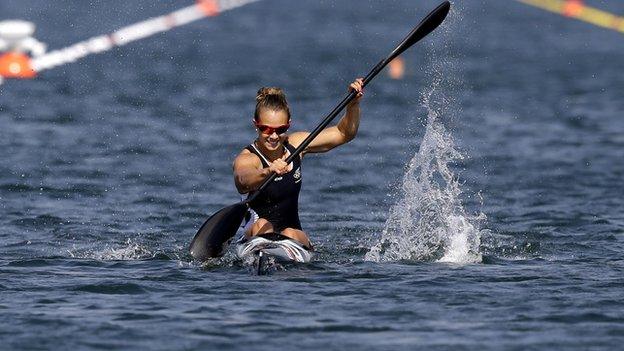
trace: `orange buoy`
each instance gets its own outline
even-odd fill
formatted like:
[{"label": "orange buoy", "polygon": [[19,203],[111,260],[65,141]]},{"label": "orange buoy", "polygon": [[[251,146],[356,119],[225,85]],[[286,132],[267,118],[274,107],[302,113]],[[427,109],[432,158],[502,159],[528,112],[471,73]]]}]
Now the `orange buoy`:
[{"label": "orange buoy", "polygon": [[204,15],[211,16],[215,16],[219,14],[219,4],[214,0],[198,0],[197,4],[202,12],[206,14]]},{"label": "orange buoy", "polygon": [[570,17],[576,17],[582,13],[585,7],[582,0],[567,0],[563,6],[563,7],[562,11],[563,15]]},{"label": "orange buoy", "polygon": [[612,25],[613,29],[624,32],[624,18],[620,17],[614,17],[613,20]]},{"label": "orange buoy", "polygon": [[390,62],[389,67],[388,73],[391,78],[397,80],[401,79],[404,77],[405,71],[404,62],[402,58],[401,57],[397,57]]},{"label": "orange buoy", "polygon": [[27,55],[22,53],[16,52],[8,52],[0,55],[0,76],[8,78],[30,79],[36,77],[36,72],[32,69],[31,64],[31,58]]}]

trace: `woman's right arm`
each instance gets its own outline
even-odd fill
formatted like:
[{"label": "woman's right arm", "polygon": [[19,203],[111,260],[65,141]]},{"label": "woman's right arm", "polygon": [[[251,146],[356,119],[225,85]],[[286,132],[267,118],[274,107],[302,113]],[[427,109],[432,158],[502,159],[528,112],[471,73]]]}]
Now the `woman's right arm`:
[{"label": "woman's right arm", "polygon": [[269,173],[268,169],[263,169],[259,160],[256,156],[250,153],[241,153],[235,158],[233,165],[234,179],[236,187],[239,193],[242,194],[248,193],[259,187],[263,179]]},{"label": "woman's right arm", "polygon": [[263,168],[261,162],[257,156],[249,152],[243,152],[236,157],[233,165],[235,186],[240,194],[244,194],[257,189],[271,172],[274,172],[280,175],[288,172],[287,165],[284,161],[286,154],[283,158],[278,159],[271,163],[270,167]]}]

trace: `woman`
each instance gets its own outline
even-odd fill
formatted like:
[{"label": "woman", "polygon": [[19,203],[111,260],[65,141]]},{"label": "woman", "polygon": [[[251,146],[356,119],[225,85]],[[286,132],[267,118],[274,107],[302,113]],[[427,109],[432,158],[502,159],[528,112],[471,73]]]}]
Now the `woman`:
[{"label": "woman", "polygon": [[249,237],[260,234],[276,232],[299,242],[307,248],[312,249],[311,242],[301,226],[298,214],[298,198],[301,186],[301,158],[307,153],[318,153],[328,151],[353,139],[357,133],[360,117],[360,100],[363,94],[361,77],[350,84],[349,89],[357,92],[357,96],[346,108],[346,112],[337,125],[323,130],[289,165],[284,161],[304,140],[311,133],[307,132],[295,132],[290,135],[286,134],[291,122],[290,110],[283,91],[278,88],[260,88],[256,98],[256,106],[253,122],[258,133],[256,140],[245,148],[235,159],[233,167],[236,187],[241,194],[249,193],[257,189],[272,171],[278,175],[249,206],[253,209],[252,219],[246,226],[245,235]]}]

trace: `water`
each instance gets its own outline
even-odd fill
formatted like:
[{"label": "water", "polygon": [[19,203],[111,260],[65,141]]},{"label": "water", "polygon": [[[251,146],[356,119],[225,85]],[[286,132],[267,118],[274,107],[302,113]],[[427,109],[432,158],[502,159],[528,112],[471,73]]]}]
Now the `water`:
[{"label": "water", "polygon": [[[360,132],[353,142],[330,153],[305,157],[300,208],[302,221],[319,251],[313,264],[288,266],[260,278],[232,257],[204,265],[192,261],[186,249],[194,233],[209,214],[238,200],[231,177],[231,160],[254,136],[250,123],[255,92],[262,85],[283,86],[292,105],[295,129],[312,129],[341,98],[350,79],[366,73],[437,1],[335,1],[301,2],[267,0],[47,72],[34,81],[9,81],[0,87],[0,296],[0,349],[248,349],[273,349],[287,345],[303,349],[524,349],[611,350],[621,346],[624,326],[623,269],[624,125],[622,121],[622,34],[556,16],[512,1],[474,1],[458,3],[445,26],[405,54],[407,77],[397,82],[381,75],[367,89]],[[38,23],[37,38],[55,48],[187,5],[191,2],[48,2],[28,0],[0,3],[2,18],[24,18]],[[597,1],[591,3],[623,15],[624,5],[616,1]],[[371,257],[381,242],[398,244],[386,256]]]}]

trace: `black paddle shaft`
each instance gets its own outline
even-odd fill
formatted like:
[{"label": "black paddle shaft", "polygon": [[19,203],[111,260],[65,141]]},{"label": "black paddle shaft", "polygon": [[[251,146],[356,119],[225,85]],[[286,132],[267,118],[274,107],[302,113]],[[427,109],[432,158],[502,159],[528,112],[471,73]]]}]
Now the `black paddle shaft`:
[{"label": "black paddle shaft", "polygon": [[[386,65],[414,44],[422,39],[430,33],[440,25],[446,17],[450,9],[450,1],[444,1],[417,25],[395,49],[391,53],[389,56],[381,60],[366,76],[363,81],[363,88],[384,69]],[[338,114],[350,103],[356,98],[357,92],[351,91],[324,119],[306,138],[285,161],[288,164],[299,155]],[[256,191],[245,201],[248,204],[254,200],[277,176],[276,172],[271,172]]]}]

